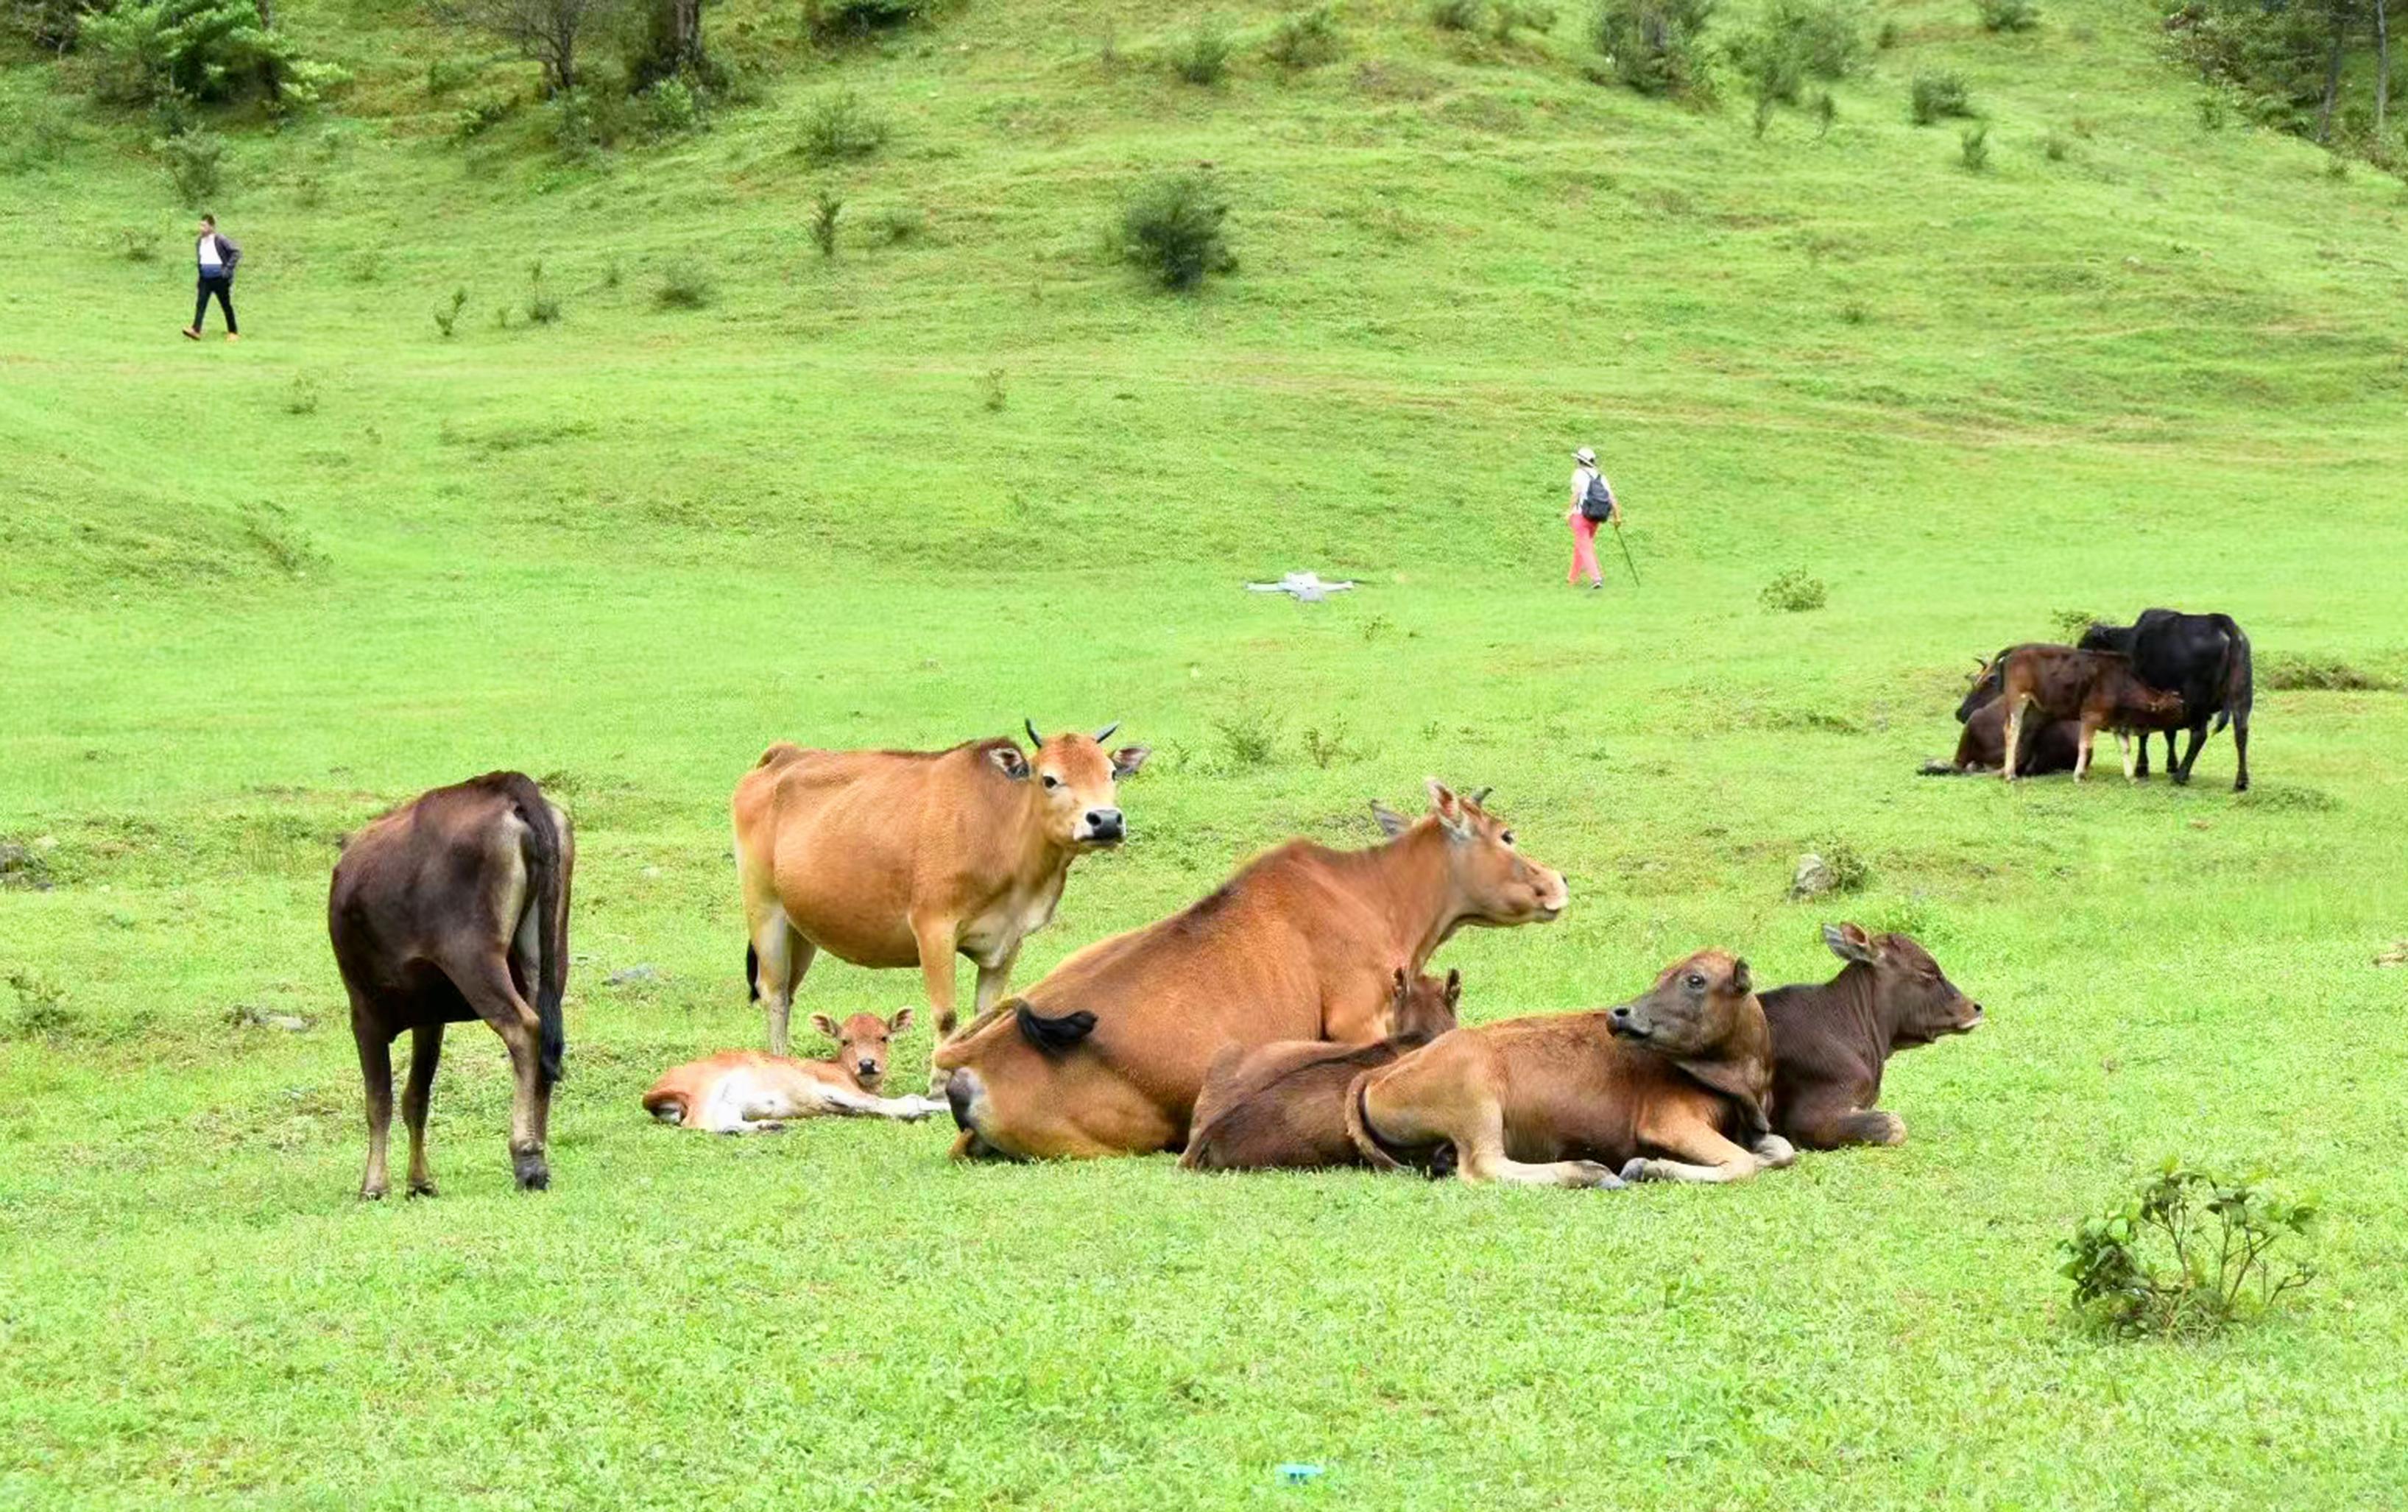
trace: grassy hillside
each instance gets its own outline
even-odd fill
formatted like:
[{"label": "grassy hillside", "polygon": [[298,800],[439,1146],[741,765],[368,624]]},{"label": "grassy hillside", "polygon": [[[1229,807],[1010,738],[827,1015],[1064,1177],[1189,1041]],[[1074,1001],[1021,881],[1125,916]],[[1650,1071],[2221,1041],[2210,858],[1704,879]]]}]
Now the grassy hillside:
[{"label": "grassy hillside", "polygon": [[[711,13],[761,93],[697,135],[564,161],[532,106],[465,146],[451,139],[463,102],[525,90],[515,64],[431,96],[426,63],[455,49],[405,5],[287,2],[288,23],[354,82],[280,132],[238,120],[218,214],[244,247],[242,345],[189,345],[185,222],[137,123],[93,112],[31,61],[0,67],[5,118],[50,144],[0,178],[0,459],[1,840],[26,846],[0,910],[0,1501],[26,1506],[686,1504],[1567,1505],[2386,1505],[2402,1497],[2401,976],[2368,963],[2408,927],[2401,871],[2408,359],[2401,187],[2275,136],[2202,129],[2141,7],[2057,0],[2037,35],[1989,36],[1964,5],[1885,6],[1899,41],[1839,91],[1836,125],[1682,108],[1587,81],[1580,15],[1508,48],[1435,32],[1416,4],[1348,4],[1348,57],[1291,79],[1253,56],[1272,8],[1220,7],[1247,48],[1225,88],[1178,85],[1158,65],[1191,8],[974,0],[934,27],[831,55],[803,46],[791,7]],[[634,1099],[670,1063],[754,1038],[724,830],[727,790],[768,740],[928,745],[1018,727],[1119,720],[1162,754],[1125,792],[1133,843],[1083,863],[1021,974],[1176,906],[1288,833],[1368,844],[1367,798],[1405,803],[1426,772],[1482,785],[1574,892],[1560,923],[1453,941],[1474,1019],[1615,1002],[1690,948],[1739,948],[1767,983],[1827,976],[1822,919],[1913,930],[1992,1012],[1981,1033],[1896,1063],[1885,1098],[1914,1135],[1727,1190],[1505,1193],[1360,1176],[1193,1179],[1162,1159],[1075,1168],[953,1169],[939,1128],[824,1126],[738,1143],[650,1128]],[[503,763],[544,777],[580,826],[569,1039],[547,1196],[508,1191],[499,1044],[456,1028],[433,1115],[438,1202],[358,1206],[359,1084],[322,921],[335,838],[391,801]],[[2224,736],[2190,787],[1920,781],[1975,651],[2157,602],[2234,614],[2260,656],[2343,662],[2383,688],[2259,691],[2256,791],[2235,799]],[[2054,1244],[2147,1163],[2180,1151],[2328,1194],[2319,1282],[2279,1319],[2200,1346],[2115,1345],[2068,1318]],[[1101,241],[1135,182],[1205,162],[1227,195],[1240,270],[1192,300],[1154,294]],[[1566,452],[1594,442],[1628,503],[1641,586],[1564,587]],[[794,150],[807,113],[843,86],[893,122],[883,152],[830,171]],[[1908,123],[1908,78],[1958,68],[1991,125],[1989,172],[1959,167],[1956,127]],[[1798,853],[1838,839],[1871,863],[1864,893],[1808,906],[1783,898]],[[893,1009],[917,983],[824,963],[803,1010]],[[1244,594],[1240,580],[1306,565],[1366,587],[1317,607]],[[1757,591],[1793,566],[1829,582],[1828,608],[1776,614]],[[821,188],[846,197],[839,256],[821,259],[805,229]],[[654,291],[684,264],[716,282],[704,308],[662,308]],[[297,1035],[229,1025],[238,1005],[316,1018]],[[883,211],[918,211],[922,235],[876,245]],[[1311,1491],[1272,1484],[1283,1461],[1328,1467]],[[559,321],[524,316],[536,260]],[[469,291],[451,340],[427,311]]]}]

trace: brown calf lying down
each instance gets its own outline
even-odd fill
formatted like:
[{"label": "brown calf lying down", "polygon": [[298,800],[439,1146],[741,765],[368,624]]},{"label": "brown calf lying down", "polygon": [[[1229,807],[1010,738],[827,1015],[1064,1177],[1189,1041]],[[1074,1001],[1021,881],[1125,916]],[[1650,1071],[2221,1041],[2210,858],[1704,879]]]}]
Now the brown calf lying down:
[{"label": "brown calf lying down", "polygon": [[1319,1041],[1282,1041],[1249,1050],[1233,1045],[1214,1060],[1196,1105],[1190,1139],[1180,1163],[1188,1170],[1227,1170],[1345,1166],[1362,1163],[1348,1130],[1345,1110],[1348,1091],[1361,1073],[1383,1065],[1455,1028],[1461,975],[1451,970],[1442,983],[1429,975],[1409,979],[1401,966],[1395,973],[1391,1032],[1385,1039],[1359,1047]]},{"label": "brown calf lying down", "polygon": [[569,820],[523,773],[495,772],[424,794],[371,822],[351,838],[334,871],[327,912],[332,947],[351,1002],[351,1022],[366,1093],[370,1145],[360,1197],[379,1200],[388,1192],[387,1147],[393,1103],[390,1043],[406,1028],[412,1033],[412,1055],[402,1106],[409,1138],[408,1189],[412,1196],[436,1192],[425,1149],[425,1118],[446,1023],[482,1019],[504,1039],[514,1073],[509,1141],[516,1181],[523,1190],[546,1188],[549,1102],[566,1050],[562,1009],[568,962],[567,918],[574,845]]},{"label": "brown calf lying down", "polygon": [[[1948,763],[1928,762],[1920,770],[1925,776],[1946,776],[2000,770],[2004,764],[2004,738],[2008,711],[2002,699],[1994,697],[1980,705],[1965,720],[1954,759]],[[2027,729],[2017,762],[2017,773],[2025,777],[2073,771],[2079,755],[2081,725],[2077,720],[2036,721]]]},{"label": "brown calf lying down", "polygon": [[867,1012],[851,1015],[839,1028],[824,1014],[812,1015],[812,1026],[838,1042],[837,1055],[826,1061],[808,1061],[734,1049],[676,1067],[664,1075],[641,1098],[645,1110],[665,1122],[725,1134],[781,1130],[787,1120],[824,1115],[869,1116],[914,1121],[945,1110],[943,1102],[919,1097],[888,1098],[877,1095],[886,1069],[889,1039],[908,1026],[913,1012],[906,1007],[886,1020]]},{"label": "brown calf lying down", "polygon": [[1648,993],[1612,1010],[1518,1019],[1453,1031],[1418,1051],[1358,1077],[1346,1104],[1350,1132],[1368,1164],[1393,1170],[1451,1143],[1461,1179],[1573,1187],[1615,1187],[1633,1179],[1732,1182],[1795,1161],[1795,1148],[1770,1130],[1766,1110],[1774,1074],[1770,1034],[1743,961],[1720,950],[1704,950],[1667,968]]},{"label": "brown calf lying down", "polygon": [[1826,1149],[1852,1144],[1897,1145],[1907,1137],[1903,1120],[1876,1108],[1885,1062],[1892,1053],[1974,1029],[1983,1020],[1983,1006],[1963,995],[1919,944],[1902,934],[1871,936],[1853,922],[1824,926],[1826,945],[1847,965],[1828,983],[1784,986],[1765,991],[1759,996],[1772,1036],[1775,1065],[1771,1120],[1777,1132],[1799,1147]]},{"label": "brown calf lying down", "polygon": [[2102,728],[2115,731],[2128,780],[2134,778],[2131,730],[2174,728],[2184,716],[2181,694],[2152,688],[2139,678],[2127,657],[2116,653],[2079,650],[2062,645],[2027,644],[2003,650],[1982,675],[1983,682],[1996,676],[2008,714],[2002,743],[2002,778],[2015,779],[2020,738],[2027,706],[2051,720],[2076,720],[2080,725],[2073,777],[2077,782],[2086,777],[2095,735]]}]

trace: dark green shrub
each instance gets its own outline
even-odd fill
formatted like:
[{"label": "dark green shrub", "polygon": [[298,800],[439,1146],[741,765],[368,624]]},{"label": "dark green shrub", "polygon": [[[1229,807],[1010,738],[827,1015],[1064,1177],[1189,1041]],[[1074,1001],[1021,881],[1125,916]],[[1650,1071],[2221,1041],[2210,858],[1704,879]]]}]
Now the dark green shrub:
[{"label": "dark green shrub", "polygon": [[1552,31],[1557,19],[1557,11],[1551,6],[1530,3],[1526,0],[1492,0],[1489,11],[1488,32],[1493,40],[1500,44],[1512,44],[1517,32],[1526,30],[1543,34]]},{"label": "dark green shrub", "polygon": [[1969,118],[1974,114],[1967,87],[1961,76],[1952,71],[1924,71],[1914,74],[1911,88],[1911,117],[1917,125],[1929,125],[1943,118]]},{"label": "dark green shrub", "polygon": [[1993,33],[2022,32],[2034,29],[2039,25],[2041,13],[2036,0],[1974,0],[1980,23],[1985,30]]},{"label": "dark green shrub", "polygon": [[1183,40],[1172,48],[1168,60],[1173,73],[1186,82],[1200,86],[1217,86],[1226,76],[1231,49],[1227,35],[1217,20],[1209,17],[1199,20]]},{"label": "dark green shrub", "polygon": [[2386,691],[2396,687],[2395,682],[2335,658],[2279,654],[2266,658],[2259,665],[2257,675],[2258,686],[2278,691]]},{"label": "dark green shrub", "polygon": [[1603,0],[1592,24],[1592,40],[1621,82],[1642,93],[1706,99],[1713,93],[1706,28],[1715,7],[1715,0]]},{"label": "dark green shrub", "polygon": [[656,307],[666,309],[693,309],[704,307],[715,300],[717,292],[714,279],[705,265],[691,260],[682,260],[668,266],[653,294]]},{"label": "dark green shrub", "polygon": [[557,322],[562,317],[563,307],[560,300],[546,288],[543,259],[538,258],[531,263],[529,270],[529,289],[523,307],[526,318],[532,324],[546,325]]},{"label": "dark green shrub", "polygon": [[517,107],[515,99],[500,96],[493,96],[470,102],[455,115],[452,134],[455,140],[466,141],[480,136],[508,119]]},{"label": "dark green shrub", "polygon": [[252,0],[122,0],[85,17],[78,30],[78,47],[89,61],[92,88],[105,102],[149,107],[171,99],[208,102],[236,98],[256,91],[278,105],[300,105],[348,77],[341,69],[305,59],[283,32],[266,28]]},{"label": "dark green shrub", "polygon": [[452,337],[458,318],[469,296],[465,287],[456,288],[448,302],[436,306],[432,313],[440,335],[447,340]]},{"label": "dark green shrub", "polygon": [[1816,122],[1818,137],[1826,136],[1837,121],[1838,109],[1835,95],[1827,90],[1817,93],[1813,101],[1812,111]]},{"label": "dark green shrub", "polygon": [[917,206],[892,206],[880,211],[867,222],[867,235],[874,245],[897,246],[920,240],[926,233],[926,217]]},{"label": "dark green shrub", "polygon": [[1783,572],[1767,584],[1760,593],[1760,601],[1767,608],[1779,612],[1806,612],[1823,607],[1828,599],[1827,584],[1800,567]]},{"label": "dark green shrub", "polygon": [[1429,0],[1427,14],[1432,24],[1441,30],[1470,31],[1478,26],[1484,7],[1484,0]]},{"label": "dark green shrub", "polygon": [[1900,34],[1897,22],[1890,19],[1885,19],[1875,33],[1874,46],[1877,50],[1885,51],[1892,50],[1898,43]]},{"label": "dark green shrub", "polygon": [[1960,165],[1970,172],[1980,173],[1987,168],[1989,158],[1987,136],[1988,127],[1986,123],[1977,123],[1960,133]]},{"label": "dark green shrub", "polygon": [[703,102],[701,94],[681,77],[671,75],[653,83],[640,96],[648,130],[655,136],[670,136],[694,130],[703,124]]},{"label": "dark green shrub", "polygon": [[1118,227],[1118,248],[1123,258],[1145,269],[1165,289],[1182,292],[1196,290],[1211,274],[1232,272],[1237,264],[1223,224],[1227,211],[1208,175],[1198,172],[1160,178],[1141,187],[1125,207]]},{"label": "dark green shrub", "polygon": [[823,164],[868,157],[878,151],[889,138],[891,129],[885,119],[869,108],[853,90],[844,87],[819,97],[806,111],[799,150],[809,163]]},{"label": "dark green shrub", "polygon": [[844,201],[831,190],[824,188],[815,196],[813,216],[810,229],[811,238],[824,258],[833,258],[837,250],[838,221]]},{"label": "dark green shrub", "polygon": [[56,55],[69,51],[76,44],[79,24],[88,16],[104,7],[107,0],[9,0],[0,7],[0,30],[15,33],[40,50]]},{"label": "dark green shrub", "polygon": [[1224,769],[1232,773],[1268,766],[1274,763],[1277,753],[1279,728],[1275,718],[1265,710],[1248,710],[1212,722],[1221,746]]},{"label": "dark green shrub", "polygon": [[861,37],[881,31],[933,17],[944,0],[804,0],[805,23],[815,37],[824,41]]},{"label": "dark green shrub", "polygon": [[2049,162],[2062,162],[2070,156],[2071,150],[2071,139],[2057,129],[2051,128],[2043,136],[2042,146],[2042,154]]},{"label": "dark green shrub", "polygon": [[158,255],[158,235],[152,228],[129,224],[119,227],[116,235],[118,255],[127,262],[145,263],[155,261]]},{"label": "dark green shrub", "polygon": [[314,378],[306,373],[295,376],[289,387],[284,407],[287,413],[298,416],[313,415],[317,412],[321,400],[319,385]]},{"label": "dark green shrub", "polygon": [[2114,622],[2104,617],[2083,610],[2061,608],[2049,612],[2048,620],[2059,642],[2066,645],[2076,645],[2084,635],[2094,625],[2110,624]]},{"label": "dark green shrub", "polygon": [[1263,51],[1268,61],[1293,73],[1321,66],[1337,59],[1344,50],[1343,40],[1329,7],[1324,4],[1310,10],[1290,13],[1277,21]]},{"label": "dark green shrub", "polygon": [[2067,1257],[2059,1272],[2071,1281],[2075,1308],[2117,1335],[2203,1336],[2272,1307],[2286,1294],[2314,1280],[2314,1266],[2275,1252],[2305,1233],[2318,1213],[2314,1202],[2285,1202],[2263,1190],[2259,1172],[2233,1178],[2169,1160],[2131,1195],[2085,1221],[2060,1248]]},{"label": "dark green shrub", "polygon": [[425,86],[429,97],[440,98],[475,80],[481,71],[481,65],[474,61],[436,58],[427,64]]},{"label": "dark green shrub", "polygon": [[159,139],[153,144],[184,205],[196,206],[218,193],[222,186],[223,139],[204,128],[195,128]]}]

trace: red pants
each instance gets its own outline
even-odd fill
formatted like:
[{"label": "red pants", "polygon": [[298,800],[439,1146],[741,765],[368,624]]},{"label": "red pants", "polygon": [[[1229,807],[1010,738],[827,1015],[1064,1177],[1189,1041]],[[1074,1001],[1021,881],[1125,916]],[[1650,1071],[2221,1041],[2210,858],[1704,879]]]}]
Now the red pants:
[{"label": "red pants", "polygon": [[1568,581],[1577,586],[1584,573],[1590,581],[1601,583],[1601,577],[1594,543],[1599,522],[1576,515],[1570,521],[1574,540],[1572,563],[1568,575]]}]

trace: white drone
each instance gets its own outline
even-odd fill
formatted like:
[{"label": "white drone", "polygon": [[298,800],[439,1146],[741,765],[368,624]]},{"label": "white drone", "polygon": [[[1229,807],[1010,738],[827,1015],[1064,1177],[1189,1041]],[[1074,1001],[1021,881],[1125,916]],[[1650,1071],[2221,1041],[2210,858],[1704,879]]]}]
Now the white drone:
[{"label": "white drone", "polygon": [[1287,573],[1276,582],[1250,582],[1245,585],[1250,592],[1286,593],[1301,603],[1322,602],[1333,593],[1351,590],[1357,585],[1352,580],[1326,581],[1311,571]]}]

